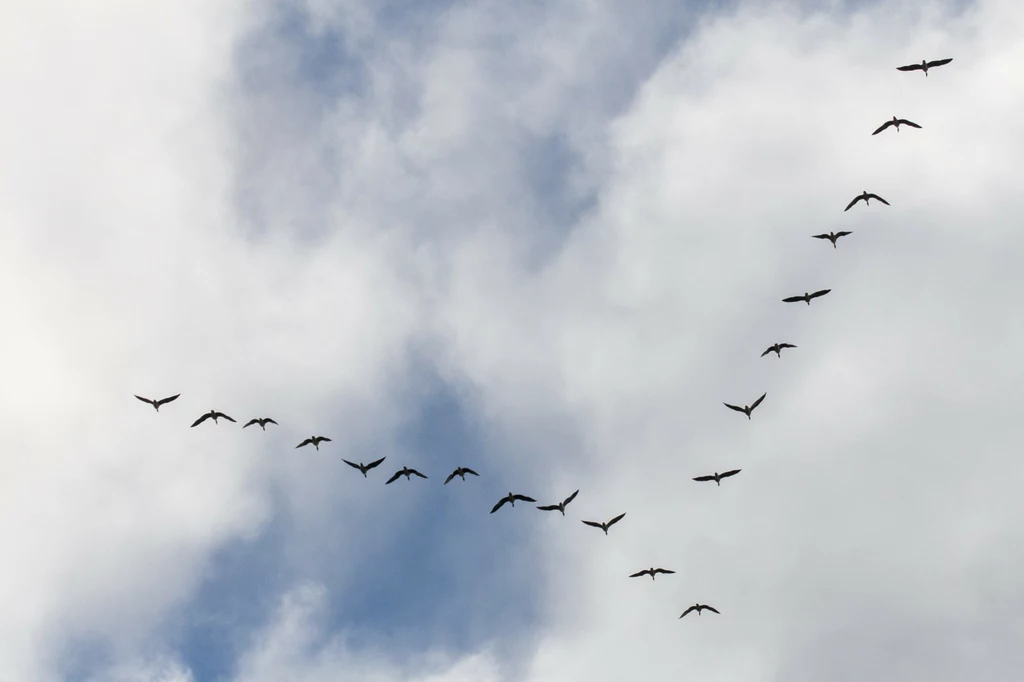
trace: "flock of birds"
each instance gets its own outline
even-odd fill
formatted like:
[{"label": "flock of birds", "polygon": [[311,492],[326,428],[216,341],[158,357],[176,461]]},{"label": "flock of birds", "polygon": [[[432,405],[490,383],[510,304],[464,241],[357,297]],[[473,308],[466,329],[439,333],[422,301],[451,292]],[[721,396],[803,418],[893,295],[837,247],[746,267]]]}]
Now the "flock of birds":
[{"label": "flock of birds", "polygon": [[[501,498],[489,512],[493,514],[507,504],[514,508],[516,501],[535,503],[535,498],[511,492]],[[922,70],[927,75],[929,69],[950,63],[953,59],[949,58],[896,67],[900,71]],[[693,481],[702,482],[714,481],[719,487],[722,480],[740,474],[741,468],[694,477]],[[220,419],[235,423],[235,419],[222,412],[212,409],[191,423],[193,428],[211,419],[218,425]],[[811,300],[827,295],[832,289],[825,289],[781,299],[785,303],[805,302],[809,307]],[[564,517],[566,508],[579,494],[577,490],[560,502],[548,505],[537,505],[537,509],[544,511],[558,511]],[[357,463],[342,459],[346,464],[359,471],[366,479],[369,472],[382,464],[387,457],[382,457],[368,463]],[[751,404],[742,406],[723,403],[729,409],[745,414],[749,421],[753,412],[765,399],[766,391]],[[426,475],[414,469],[404,466],[386,480],[385,485],[393,483],[403,476],[409,481],[412,476],[427,479]],[[898,130],[901,125],[921,129],[920,125],[894,116],[871,134],[876,135],[893,126]],[[582,520],[582,524],[601,529],[606,536],[610,528],[624,518],[626,514],[622,513],[605,522]],[[888,202],[880,196],[865,191],[850,202],[844,210],[848,211],[862,199],[867,206],[874,199],[888,206]],[[672,575],[675,571],[663,568],[652,567],[630,574],[630,579],[649,575],[653,581],[657,574]],[[135,395],[137,399],[151,405],[158,413],[160,407],[179,399],[180,393],[157,400]],[[457,476],[465,481],[465,475],[480,476],[477,472],[467,467],[459,466],[443,480],[445,486]],[[296,445],[296,449],[311,445],[319,452],[319,444],[332,441],[327,436],[311,436]],[[705,610],[720,614],[716,608],[706,604],[696,603],[682,612],[679,619],[694,611],[699,615]],[[279,425],[273,418],[259,417],[247,421],[241,428],[257,425],[265,432],[267,424]],[[813,238],[829,240],[835,249],[837,240],[852,233],[847,231],[813,235]],[[775,343],[762,353],[761,358],[773,352],[780,358],[782,349],[798,347],[788,343]]]}]

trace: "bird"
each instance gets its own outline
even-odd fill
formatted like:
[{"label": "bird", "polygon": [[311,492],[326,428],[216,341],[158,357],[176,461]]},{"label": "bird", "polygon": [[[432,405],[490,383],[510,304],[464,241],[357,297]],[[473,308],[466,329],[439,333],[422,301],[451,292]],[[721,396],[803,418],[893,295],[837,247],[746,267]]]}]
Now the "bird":
[{"label": "bird", "polygon": [[629,577],[633,578],[642,576],[646,574],[650,575],[653,581],[655,578],[655,574],[659,573],[668,574],[673,574],[676,572],[671,570],[660,568],[656,568],[652,567],[630,575]]},{"label": "bird", "polygon": [[766,396],[766,392],[760,396],[752,405],[741,407],[726,403],[722,403],[727,407],[733,410],[744,413],[748,416],[748,421],[751,417],[751,412],[756,409]]},{"label": "bird", "polygon": [[590,521],[583,521],[581,522],[589,526],[601,528],[607,536],[608,532],[608,529],[623,518],[627,514],[623,513],[615,517],[606,523],[602,523]]},{"label": "bird", "polygon": [[411,469],[403,466],[403,468],[395,473],[386,483],[386,485],[396,481],[400,476],[404,475],[409,480],[411,480],[411,475],[415,475],[425,479],[429,478],[415,469]]},{"label": "bird", "polygon": [[368,471],[380,465],[387,457],[383,457],[368,464],[361,463],[357,464],[344,459],[341,460],[350,466],[359,470],[364,476],[366,479]]},{"label": "bird", "polygon": [[459,466],[445,479],[444,483],[445,485],[449,482],[455,477],[458,476],[465,481],[465,475],[470,474],[475,476],[479,476],[479,474],[471,469],[464,467]]},{"label": "bird", "polygon": [[517,500],[528,502],[533,502],[537,501],[533,498],[526,496],[509,492],[508,496],[501,498],[497,504],[492,509],[490,513],[493,514],[506,503],[510,503],[514,508],[514,502]]},{"label": "bird", "polygon": [[702,610],[708,610],[717,614],[720,614],[720,612],[714,608],[708,605],[696,604],[691,606],[684,611],[679,618],[682,618],[686,615],[692,611],[696,610],[699,616]]},{"label": "bird", "polygon": [[318,452],[320,442],[331,442],[331,438],[320,436],[315,436],[306,439],[297,445],[295,449],[301,448],[312,443]]},{"label": "bird", "polygon": [[821,239],[825,239],[829,240],[833,245],[836,249],[836,243],[839,238],[852,234],[852,231],[841,231],[836,233],[820,234],[811,236],[814,238]]},{"label": "bird", "polygon": [[863,193],[855,197],[844,210],[844,213],[855,205],[858,201],[863,200],[865,201],[866,205],[870,205],[869,202],[870,199],[876,199],[886,205],[891,205],[881,197],[873,193],[869,193],[865,190]]},{"label": "bird", "polygon": [[805,294],[801,296],[793,296],[782,299],[783,302],[805,302],[809,305],[812,299],[826,295],[832,290],[826,289],[824,290],[820,290],[813,293],[809,293],[805,292]]},{"label": "bird", "polygon": [[181,395],[176,393],[176,395],[157,400],[146,398],[136,395],[134,396],[139,400],[151,404],[158,413],[160,405],[169,403],[177,399]]},{"label": "bird", "polygon": [[232,422],[236,422],[236,420],[225,414],[212,409],[211,411],[198,418],[190,427],[195,427],[211,417],[217,424],[220,417]]},{"label": "bird", "polygon": [[905,119],[900,119],[895,116],[891,120],[886,122],[874,131],[871,135],[876,135],[891,126],[895,126],[899,133],[899,125],[906,125],[913,128],[921,129],[922,127],[915,123]]},{"label": "bird", "polygon": [[255,418],[246,423],[242,428],[245,428],[254,424],[259,424],[264,432],[266,424],[272,424],[279,425],[276,421],[271,418]]},{"label": "bird", "polygon": [[951,62],[953,58],[946,58],[948,59],[943,59],[931,61],[924,60],[924,58],[920,64],[914,64],[897,67],[897,70],[906,71],[923,70],[926,76],[929,69],[935,67],[947,64]]},{"label": "bird", "polygon": [[721,479],[733,476],[739,473],[742,469],[737,469],[735,470],[731,470],[720,474],[716,472],[712,475],[706,475],[692,478],[695,481],[704,482],[714,480],[719,487]]},{"label": "bird", "polygon": [[767,348],[761,355],[762,358],[771,352],[775,352],[780,359],[781,357],[781,349],[786,348],[798,348],[795,345],[787,343],[776,343]]},{"label": "bird", "polygon": [[563,516],[565,515],[565,507],[574,500],[579,491],[578,488],[577,490],[561,502],[553,505],[538,506],[538,510],[551,511],[556,510],[560,511]]}]

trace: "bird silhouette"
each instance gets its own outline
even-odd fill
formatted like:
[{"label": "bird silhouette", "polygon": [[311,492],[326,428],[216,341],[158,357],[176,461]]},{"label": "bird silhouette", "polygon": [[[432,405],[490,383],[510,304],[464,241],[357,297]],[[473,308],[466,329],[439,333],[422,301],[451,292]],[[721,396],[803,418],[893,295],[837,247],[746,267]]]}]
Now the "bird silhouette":
[{"label": "bird silhouette", "polygon": [[929,69],[950,63],[953,59],[951,58],[950,58],[931,61],[923,60],[920,64],[913,64],[904,66],[896,67],[899,71],[906,71],[923,70],[926,76]]},{"label": "bird silhouette", "polygon": [[464,467],[459,466],[445,479],[444,484],[445,485],[455,477],[458,476],[465,481],[465,475],[470,474],[475,476],[479,476],[479,474],[471,469]]},{"label": "bird silhouette", "polygon": [[701,615],[701,610],[708,610],[716,614],[720,614],[720,612],[714,608],[708,605],[696,604],[691,606],[684,611],[679,618],[682,618],[692,611],[697,611],[698,615]]},{"label": "bird silhouette", "polygon": [[495,504],[490,513],[493,514],[498,510],[506,503],[510,503],[514,508],[514,502],[517,500],[528,502],[533,502],[537,501],[533,498],[526,496],[510,492],[507,496],[503,498],[496,504]]},{"label": "bird silhouette", "polygon": [[631,578],[640,577],[644,575],[650,575],[653,582],[655,578],[655,574],[659,573],[666,574],[673,574],[676,572],[674,571],[661,568],[657,568],[651,567],[651,568],[642,570],[636,573],[630,575]]},{"label": "bird silhouette", "polygon": [[874,131],[871,135],[877,135],[891,126],[895,126],[898,133],[899,131],[899,125],[906,125],[913,128],[921,129],[922,127],[915,123],[905,119],[900,119],[894,116],[891,120],[887,121]]},{"label": "bird silhouette", "polygon": [[383,457],[368,464],[361,463],[357,464],[344,459],[341,460],[350,466],[359,470],[364,476],[366,479],[368,471],[380,465],[387,457]]},{"label": "bird silhouette", "polygon": [[246,423],[242,428],[245,428],[252,425],[256,424],[260,425],[262,430],[265,431],[266,424],[272,424],[279,425],[276,421],[270,418],[262,417],[264,418],[255,418]]},{"label": "bird silhouette", "polygon": [[157,400],[146,398],[136,395],[134,396],[139,400],[145,402],[153,406],[158,413],[160,406],[171,402],[177,399],[181,395],[176,393],[176,395]]},{"label": "bird silhouette", "polygon": [[723,403],[725,406],[735,411],[743,413],[748,417],[748,421],[751,417],[751,413],[759,406],[766,396],[766,392],[750,405],[742,407],[725,403]]},{"label": "bird silhouette", "polygon": [[589,521],[581,521],[586,525],[602,529],[607,536],[608,532],[608,529],[623,518],[627,514],[623,513],[604,523]]},{"label": "bird silhouette", "polygon": [[422,478],[427,479],[428,477],[414,469],[411,469],[403,466],[402,470],[397,471],[386,483],[386,485],[396,481],[399,477],[404,475],[407,480],[411,480],[411,476],[415,475]]},{"label": "bird silhouette", "polygon": [[811,300],[828,294],[831,290],[829,288],[824,290],[820,290],[813,293],[806,293],[801,296],[793,296],[782,299],[782,301],[791,303],[796,302],[806,302],[808,306]]},{"label": "bird silhouette", "polygon": [[716,485],[720,486],[720,480],[737,474],[742,470],[737,469],[735,470],[731,470],[720,474],[716,472],[712,475],[706,475],[692,478],[695,481],[703,482],[708,481],[715,481]]},{"label": "bird silhouette", "polygon": [[315,449],[318,451],[320,442],[331,442],[331,438],[320,436],[315,436],[306,439],[297,445],[295,449],[301,448],[310,444],[314,445]]},{"label": "bird silhouette", "polygon": [[565,515],[565,507],[575,499],[578,494],[579,490],[577,490],[561,502],[553,505],[538,506],[538,510],[551,511],[556,510],[560,511],[563,516]]},{"label": "bird silhouette", "polygon": [[227,421],[236,422],[236,420],[225,414],[211,409],[211,411],[203,415],[194,422],[190,427],[195,427],[202,423],[208,419],[212,418],[216,424],[219,424],[218,419],[223,418],[227,420]]},{"label": "bird silhouette", "polygon": [[787,343],[776,343],[767,348],[761,355],[761,358],[772,352],[775,352],[780,359],[781,357],[781,349],[788,348],[798,348],[795,345]]},{"label": "bird silhouette", "polygon": [[844,210],[844,212],[849,210],[859,201],[864,200],[866,205],[870,205],[869,200],[871,199],[875,199],[888,206],[889,203],[877,194],[869,193],[865,190],[853,199]]},{"label": "bird silhouette", "polygon": [[832,243],[834,248],[836,248],[836,243],[839,238],[852,234],[852,231],[841,231],[836,233],[831,232],[827,234],[821,234],[811,236],[817,239],[827,239]]}]

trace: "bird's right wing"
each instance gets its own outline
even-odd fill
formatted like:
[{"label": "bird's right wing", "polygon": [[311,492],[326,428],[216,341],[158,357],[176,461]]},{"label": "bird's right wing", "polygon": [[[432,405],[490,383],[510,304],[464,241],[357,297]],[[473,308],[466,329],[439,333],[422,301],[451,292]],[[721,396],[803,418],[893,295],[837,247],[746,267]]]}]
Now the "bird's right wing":
[{"label": "bird's right wing", "polygon": [[341,460],[350,466],[361,471],[362,471],[362,467],[360,465],[344,459]]},{"label": "bird's right wing", "polygon": [[766,396],[766,392],[761,395],[750,407],[751,411],[761,404],[762,400],[763,401]]},{"label": "bird's right wing", "polygon": [[207,413],[202,416],[194,422],[190,427],[194,427],[200,424],[210,417],[209,413]]},{"label": "bird's right wing", "polygon": [[402,471],[397,471],[391,478],[386,481],[386,485],[391,483],[395,481],[402,475]]},{"label": "bird's right wing", "polygon": [[586,525],[598,528],[602,528],[602,524],[598,522],[589,521],[583,520],[582,523]]},{"label": "bird's right wing", "polygon": [[761,357],[763,357],[768,354],[774,351],[774,349],[773,347],[769,347],[768,349],[764,351],[761,355]]},{"label": "bird's right wing", "polygon": [[861,195],[859,195],[853,199],[844,210],[844,212],[849,210],[851,208],[859,201],[864,197]]},{"label": "bird's right wing", "polygon": [[576,497],[578,494],[579,490],[578,489],[563,501],[563,505],[567,505],[573,501]]},{"label": "bird's right wing", "polygon": [[714,480],[714,476],[706,475],[704,476],[695,477],[691,480],[703,482]]},{"label": "bird's right wing", "polygon": [[366,469],[371,469],[376,467],[380,465],[386,458],[387,457],[383,457],[370,463],[366,465]]},{"label": "bird's right wing", "polygon": [[258,419],[251,419],[251,420],[244,424],[242,428],[246,428],[252,425],[260,423]]},{"label": "bird's right wing", "polygon": [[892,125],[893,125],[893,121],[889,120],[873,132],[872,135],[876,135],[883,131]]},{"label": "bird's right wing", "polygon": [[703,605],[705,609],[720,615],[719,611],[713,607],[707,605]]},{"label": "bird's right wing", "polygon": [[445,485],[453,479],[457,474],[457,471],[458,470],[454,471],[445,479],[444,484]]},{"label": "bird's right wing", "polygon": [[901,119],[900,122],[901,124],[918,129],[922,128],[923,127],[915,123],[905,119]]},{"label": "bird's right wing", "polygon": [[793,296],[782,299],[782,302],[800,302],[804,300],[805,299],[801,296]]},{"label": "bird's right wing", "polygon": [[852,234],[852,231],[841,231],[836,233],[835,233],[837,238],[840,237],[846,236]]},{"label": "bird's right wing", "polygon": [[549,511],[557,510],[559,509],[559,505],[555,504],[557,505],[550,505],[540,506],[536,507],[540,510]]},{"label": "bird's right wing", "polygon": [[826,290],[821,290],[817,291],[810,295],[810,298],[815,298],[823,296],[829,293],[830,293],[831,289],[824,289]]},{"label": "bird's right wing", "polygon": [[508,501],[507,498],[502,498],[492,509],[490,513],[494,513],[499,509]]},{"label": "bird's right wing", "polygon": [[899,67],[898,66],[896,70],[905,71],[921,70],[923,67],[919,64],[908,65]]},{"label": "bird's right wing", "polygon": [[674,574],[675,572],[674,570],[670,570],[661,568],[658,568],[653,571],[656,573],[670,574]]},{"label": "bird's right wing", "polygon": [[696,606],[691,606],[684,611],[679,618],[683,618],[684,616],[693,611],[696,610]]},{"label": "bird's right wing", "polygon": [[825,234],[819,234],[817,235],[812,235],[812,238],[825,239],[829,239],[831,235]]},{"label": "bird's right wing", "polygon": [[147,403],[151,405],[156,406],[156,401],[136,395],[134,396],[139,400]]},{"label": "bird's right wing", "polygon": [[733,476],[737,474],[742,470],[740,469],[735,469],[737,470],[732,470],[719,474],[720,478],[723,478]]},{"label": "bird's right wing", "polygon": [[624,513],[617,516],[608,522],[607,525],[609,527],[613,525],[622,519],[626,514]]},{"label": "bird's right wing", "polygon": [[301,448],[312,443],[313,442],[311,438],[308,438],[302,442],[298,445],[297,445],[295,449]]},{"label": "bird's right wing", "polygon": [[465,467],[463,469],[464,474],[470,474],[475,476],[479,476],[479,474],[473,470]]},{"label": "bird's right wing", "polygon": [[740,407],[733,405],[725,403],[723,403],[725,406],[735,411],[740,412],[744,412],[744,409]]},{"label": "bird's right wing", "polygon": [[629,577],[633,578],[642,576],[650,573],[650,569],[645,569],[641,571],[630,575]]},{"label": "bird's right wing", "polygon": [[172,396],[164,398],[156,402],[157,406],[161,406],[168,403],[172,402],[178,398],[181,394],[177,394]]},{"label": "bird's right wing", "polygon": [[410,473],[422,478],[427,479],[428,477],[420,472],[416,470],[412,469],[409,469]]},{"label": "bird's right wing", "polygon": [[932,61],[927,63],[928,67],[930,68],[943,65],[950,63],[954,59],[950,58],[943,59]]}]

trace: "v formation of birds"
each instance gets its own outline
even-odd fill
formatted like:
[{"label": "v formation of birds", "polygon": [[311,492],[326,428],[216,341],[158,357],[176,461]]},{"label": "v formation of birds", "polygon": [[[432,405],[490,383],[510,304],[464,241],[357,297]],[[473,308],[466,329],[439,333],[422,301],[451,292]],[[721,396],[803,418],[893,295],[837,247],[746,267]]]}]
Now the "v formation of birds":
[{"label": "v formation of birds", "polygon": [[[534,503],[535,498],[511,492],[499,499],[489,512],[495,513],[507,504],[514,509],[515,502]],[[741,469],[732,469],[707,475],[696,476],[692,480],[699,482],[714,482],[718,487],[724,479],[740,474]],[[929,69],[950,63],[953,59],[949,58],[896,67],[900,71],[922,70],[927,77]],[[823,289],[781,299],[785,303],[803,302],[809,306],[812,300],[827,295],[832,289]],[[745,415],[750,420],[753,412],[766,398],[766,392],[749,404],[741,406],[723,402],[727,408]],[[917,129],[923,127],[913,122],[895,116],[874,131],[871,135],[876,135],[893,126],[898,132],[901,125]],[[560,502],[547,505],[536,505],[537,509],[544,511],[558,511],[564,517],[568,505],[578,496],[578,489]],[[193,422],[191,427],[196,427],[211,419],[218,425],[221,419],[235,423],[235,419],[222,412],[212,409]],[[625,517],[626,513],[620,513],[606,521],[581,520],[584,525],[601,529],[606,536],[610,528]],[[880,196],[865,190],[851,201],[843,211],[848,211],[862,200],[868,206],[872,199],[888,206],[888,202]],[[403,466],[386,481],[385,486],[403,477],[411,481],[413,476],[424,479],[429,477],[414,469]],[[343,461],[367,478],[369,472],[383,463],[386,456],[368,463]],[[630,579],[648,576],[654,581],[657,574],[672,575],[676,571],[654,566],[629,575]],[[468,475],[479,477],[477,472],[467,467],[459,466],[444,479],[444,486],[457,477],[464,481]],[[151,405],[159,413],[160,407],[179,399],[180,393],[161,399],[151,399],[136,395],[137,399]],[[296,449],[312,445],[318,452],[320,444],[332,441],[327,437],[318,435],[308,437],[296,445]],[[851,230],[812,235],[816,239],[828,240],[835,249],[839,238],[852,234]],[[760,357],[773,353],[780,359],[782,349],[796,349],[796,345],[777,342],[767,348]],[[705,610],[717,614],[721,612],[706,604],[696,603],[684,610],[679,619],[694,611],[699,615]],[[267,424],[279,425],[270,417],[257,417],[246,422],[241,428],[257,425],[265,432]]]}]

